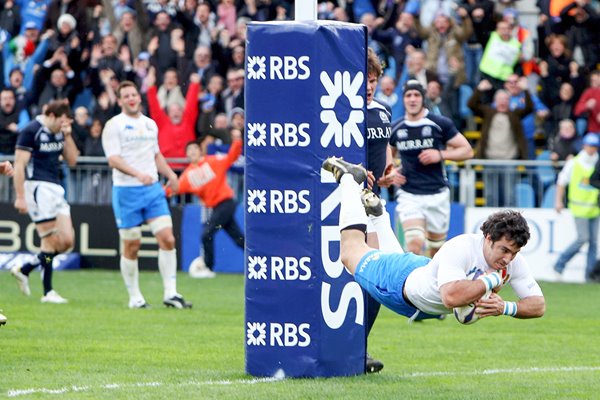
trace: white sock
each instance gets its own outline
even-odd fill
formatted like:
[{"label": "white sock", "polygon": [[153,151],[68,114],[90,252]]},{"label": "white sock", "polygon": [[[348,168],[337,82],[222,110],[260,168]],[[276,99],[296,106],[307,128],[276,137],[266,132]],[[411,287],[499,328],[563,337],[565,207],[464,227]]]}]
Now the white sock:
[{"label": "white sock", "polygon": [[387,212],[384,202],[383,214],[379,216],[369,216],[371,222],[375,228],[377,235],[380,250],[387,253],[404,253],[404,252],[391,226],[389,213]]},{"label": "white sock", "polygon": [[176,249],[168,250],[158,249],[158,266],[162,277],[164,290],[164,299],[168,299],[177,295],[176,284],[177,260]]},{"label": "white sock", "polygon": [[340,180],[341,196],[341,202],[339,220],[339,228],[342,230],[347,227],[355,225],[367,225],[368,218],[366,214],[360,197],[361,191],[361,187],[354,179],[352,175],[347,173],[342,176]]},{"label": "white sock", "polygon": [[139,280],[138,259],[133,260],[125,258],[124,256],[121,256],[120,261],[120,270],[123,278],[131,301],[137,302],[141,300],[145,302],[144,298],[139,288]]}]

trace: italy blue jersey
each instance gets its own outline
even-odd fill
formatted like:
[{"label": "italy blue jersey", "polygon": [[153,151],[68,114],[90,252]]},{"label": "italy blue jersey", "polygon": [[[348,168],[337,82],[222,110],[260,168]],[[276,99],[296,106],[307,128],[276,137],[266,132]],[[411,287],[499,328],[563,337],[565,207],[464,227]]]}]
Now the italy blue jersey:
[{"label": "italy blue jersey", "polygon": [[[391,132],[391,111],[388,105],[374,99],[367,106],[367,169],[373,172],[376,179],[379,179],[383,174],[386,164],[386,150],[388,145]],[[380,188],[375,184],[372,189],[374,193],[379,194]]]},{"label": "italy blue jersey", "polygon": [[417,121],[400,120],[393,125],[389,143],[397,149],[402,161],[402,173],[408,181],[401,187],[404,191],[414,194],[436,194],[448,186],[444,163],[443,161],[439,163],[424,165],[418,160],[419,153],[424,150],[429,149],[444,150],[447,142],[453,138],[459,133],[451,120],[445,117],[426,112],[425,116]]},{"label": "italy blue jersey", "polygon": [[40,123],[40,117],[37,118],[28,124],[20,131],[16,145],[16,149],[27,151],[31,153],[31,157],[26,170],[26,178],[30,180],[43,181],[60,184],[59,174],[60,168],[60,163],[59,159],[64,150],[64,136],[61,132],[54,134]]}]

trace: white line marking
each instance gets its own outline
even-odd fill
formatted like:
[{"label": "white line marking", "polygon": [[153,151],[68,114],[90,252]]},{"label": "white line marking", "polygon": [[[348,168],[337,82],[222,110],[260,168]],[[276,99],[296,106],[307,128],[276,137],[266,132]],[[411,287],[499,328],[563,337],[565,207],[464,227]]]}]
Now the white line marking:
[{"label": "white line marking", "polygon": [[[252,385],[262,383],[270,383],[282,380],[275,378],[257,378],[245,380],[190,381],[172,385],[161,382],[115,383],[110,383],[97,386],[79,386],[65,387],[57,389],[40,388],[18,389],[8,390],[7,397],[15,397],[39,393],[56,395],[72,392],[84,392],[96,389],[117,389],[137,387],[183,386],[205,386]],[[399,376],[404,379],[424,377],[447,376],[475,376],[509,374],[544,373],[551,373],[558,372],[562,373],[577,372],[589,372],[600,371],[600,366],[574,366],[570,367],[541,367],[521,368],[499,369],[489,369],[478,371],[442,371],[416,372]]]},{"label": "white line marking", "polygon": [[[48,394],[63,394],[71,392],[82,392],[89,391],[100,388],[103,389],[117,389],[137,387],[155,387],[166,386],[161,382],[140,382],[136,383],[113,383],[103,384],[96,387],[92,386],[79,386],[65,387],[57,389],[40,388],[18,389],[7,390],[7,397],[15,397],[39,393]],[[194,386],[213,385],[217,386],[232,385],[253,385],[259,383],[268,383],[278,381],[282,379],[270,378],[256,378],[256,379],[228,381],[230,380],[210,381],[190,381],[168,386],[182,386],[189,385]]]}]

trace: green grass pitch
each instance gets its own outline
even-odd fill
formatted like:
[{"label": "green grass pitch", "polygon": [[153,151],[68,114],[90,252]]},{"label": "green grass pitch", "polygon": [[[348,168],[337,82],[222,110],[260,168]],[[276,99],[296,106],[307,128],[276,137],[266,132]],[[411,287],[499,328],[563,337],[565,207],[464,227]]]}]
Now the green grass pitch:
[{"label": "green grass pitch", "polygon": [[[158,272],[141,273],[140,282],[147,301],[154,306],[149,310],[129,310],[121,275],[116,271],[56,272],[55,287],[71,302],[66,305],[40,304],[41,286],[38,272],[32,275],[31,283],[33,294],[29,299],[21,295],[10,273],[0,273],[0,307],[10,320],[0,330],[0,398],[33,399],[331,399],[594,399],[600,397],[600,285],[542,284],[547,300],[547,314],[541,319],[525,321],[504,317],[484,319],[471,326],[460,326],[451,315],[444,321],[429,321],[407,325],[407,319],[382,309],[369,341],[369,352],[386,364],[381,374],[341,378],[266,380],[253,378],[244,374],[244,306],[243,275],[221,275],[212,280],[194,280],[180,273],[178,288],[194,305],[193,310],[173,310],[162,307],[162,286]],[[514,299],[508,288],[503,295]]]}]

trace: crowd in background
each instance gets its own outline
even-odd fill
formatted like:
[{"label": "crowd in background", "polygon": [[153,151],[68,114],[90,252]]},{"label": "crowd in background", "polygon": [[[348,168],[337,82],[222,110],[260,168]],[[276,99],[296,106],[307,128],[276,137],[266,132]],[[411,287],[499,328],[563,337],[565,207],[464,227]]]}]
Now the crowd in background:
[{"label": "crowd in background", "polygon": [[[104,123],[119,112],[115,92],[120,80],[133,80],[141,89],[148,113],[158,123],[160,148],[166,158],[185,158],[185,144],[193,139],[231,143],[230,129],[244,130],[244,74],[246,26],[250,21],[293,20],[293,0],[9,0],[0,2],[0,44],[4,56],[0,68],[0,154],[12,155],[18,129],[41,112],[42,106],[52,99],[69,99],[74,115],[74,134],[81,156],[103,156],[100,138]],[[588,0],[538,0],[539,18],[536,36],[520,24],[516,2],[503,0],[422,0],[319,0],[317,18],[362,23],[368,27],[369,45],[376,51],[386,68],[376,97],[391,105],[394,121],[404,116],[400,89],[407,79],[417,79],[426,89],[429,110],[450,117],[460,130],[481,130],[475,158],[519,159],[534,158],[539,150],[551,150],[555,159],[563,159],[580,151],[580,138],[587,132],[600,132],[600,17],[595,3]],[[499,128],[504,132],[501,141],[491,133]],[[506,119],[492,117],[497,114],[507,115]]]}]

